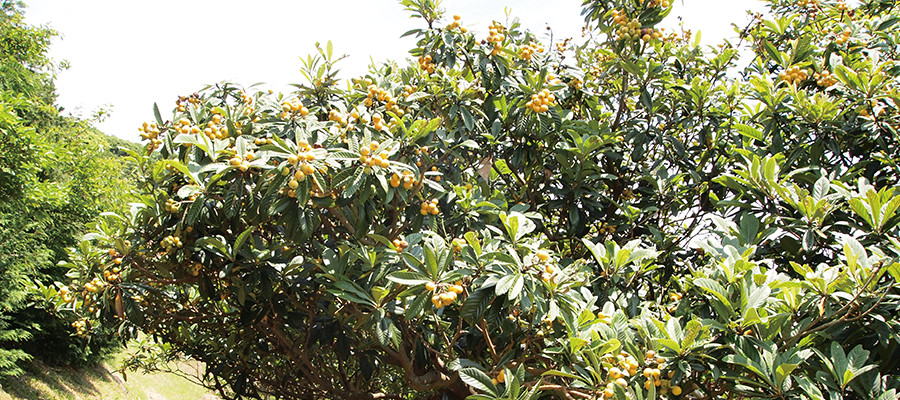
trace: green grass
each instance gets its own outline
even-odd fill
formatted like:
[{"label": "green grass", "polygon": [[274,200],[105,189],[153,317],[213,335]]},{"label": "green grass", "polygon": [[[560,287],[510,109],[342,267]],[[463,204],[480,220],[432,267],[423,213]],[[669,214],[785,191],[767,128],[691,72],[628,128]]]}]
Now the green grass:
[{"label": "green grass", "polygon": [[[218,398],[206,389],[178,375],[167,373],[157,373],[147,374],[135,372],[127,373],[127,380],[123,380],[120,374],[113,372],[125,354],[118,355],[104,365],[83,369],[50,367],[38,362],[24,363],[25,374],[15,378],[7,378],[1,381],[0,400],[133,400],[187,400],[191,399],[212,400]],[[189,374],[196,372],[195,364],[179,364],[179,370]]]}]

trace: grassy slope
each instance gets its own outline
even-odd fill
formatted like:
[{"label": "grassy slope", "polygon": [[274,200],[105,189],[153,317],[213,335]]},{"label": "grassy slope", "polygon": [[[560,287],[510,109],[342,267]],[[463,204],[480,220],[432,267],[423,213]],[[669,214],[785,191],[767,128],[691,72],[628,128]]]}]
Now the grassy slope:
[{"label": "grassy slope", "polygon": [[17,378],[6,379],[0,389],[0,400],[31,400],[35,399],[50,400],[181,400],[195,399],[210,400],[217,398],[208,391],[184,378],[171,374],[157,373],[153,374],[131,373],[127,374],[127,381],[123,382],[118,374],[114,376],[111,372],[121,359],[121,355],[108,363],[111,366],[99,366],[87,369],[53,368],[37,363],[30,363],[25,366],[26,374]]}]

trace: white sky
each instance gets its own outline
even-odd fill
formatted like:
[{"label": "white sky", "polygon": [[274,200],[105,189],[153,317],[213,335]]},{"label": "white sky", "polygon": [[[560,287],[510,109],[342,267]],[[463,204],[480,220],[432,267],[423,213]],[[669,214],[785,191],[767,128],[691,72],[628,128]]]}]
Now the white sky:
[{"label": "white sky", "polygon": [[[59,73],[57,80],[58,104],[76,116],[89,117],[101,107],[112,106],[112,115],[97,127],[106,133],[138,142],[137,126],[152,119],[152,104],[157,102],[164,116],[170,113],[177,96],[192,93],[209,84],[227,80],[244,85],[262,82],[275,90],[283,90],[288,83],[302,82],[300,58],[315,52],[314,42],[334,42],[334,53],[350,55],[340,65],[343,79],[364,74],[370,61],[403,60],[415,45],[414,37],[399,38],[405,31],[425,26],[421,19],[411,19],[396,0],[329,0],[325,1],[227,0],[158,0],[154,1],[114,0],[26,0],[26,22],[35,25],[47,25],[62,34],[52,45],[50,55],[56,61],[67,60],[72,67]],[[504,7],[508,7],[524,26],[543,37],[549,23],[557,40],[567,37],[580,38],[582,0],[443,0],[442,5],[448,16],[459,13],[466,28],[484,34],[492,20],[505,21]],[[701,30],[703,43],[716,44],[724,37],[735,37],[730,23],[747,24],[746,9],[762,10],[762,0],[674,0],[676,8],[663,24],[668,29],[676,28],[681,15],[686,29]]]}]

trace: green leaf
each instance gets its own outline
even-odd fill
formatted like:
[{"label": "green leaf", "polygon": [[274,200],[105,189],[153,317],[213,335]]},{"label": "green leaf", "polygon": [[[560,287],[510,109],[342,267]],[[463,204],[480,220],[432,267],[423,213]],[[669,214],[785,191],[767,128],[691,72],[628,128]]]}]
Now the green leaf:
[{"label": "green leaf", "polygon": [[474,118],[471,113],[468,109],[464,107],[460,107],[460,113],[463,118],[464,124],[467,130],[470,131],[474,130],[475,126],[475,122]]},{"label": "green leaf", "polygon": [[485,311],[494,298],[494,290],[490,287],[485,288],[481,288],[467,296],[463,304],[460,309],[460,316],[465,319],[473,323],[481,319]]},{"label": "green leaf", "polygon": [[762,132],[755,128],[748,125],[740,124],[735,124],[734,127],[740,134],[746,137],[751,139],[760,141],[764,141],[765,136]]},{"label": "green leaf", "polygon": [[845,381],[847,373],[849,369],[849,363],[845,354],[842,348],[838,342],[832,340],[830,349],[831,359],[835,370],[833,371],[835,379],[843,385],[841,386],[846,386],[846,383],[850,380]]},{"label": "green leaf", "polygon": [[410,286],[424,284],[432,280],[428,277],[419,273],[410,271],[398,271],[390,274],[387,277],[388,280],[404,285],[408,285]]},{"label": "green leaf", "polygon": [[732,303],[728,300],[727,295],[724,288],[717,282],[707,278],[698,278],[693,281],[694,284],[699,287],[712,294],[729,309],[733,309]]},{"label": "green leaf", "polygon": [[153,107],[153,111],[157,124],[160,129],[165,125],[160,113],[157,103],[154,102]]},{"label": "green leaf", "polygon": [[514,286],[515,282],[519,275],[514,273],[515,274],[506,275],[499,279],[495,287],[495,292],[497,296],[501,296],[505,294]]},{"label": "green leaf", "polygon": [[232,261],[236,260],[238,254],[250,236],[255,227],[251,226],[245,230],[238,236],[232,249],[231,256]]},{"label": "green leaf", "polygon": [[459,376],[462,381],[478,390],[488,393],[494,396],[500,396],[500,393],[491,380],[491,378],[479,369],[470,367],[459,370]]}]

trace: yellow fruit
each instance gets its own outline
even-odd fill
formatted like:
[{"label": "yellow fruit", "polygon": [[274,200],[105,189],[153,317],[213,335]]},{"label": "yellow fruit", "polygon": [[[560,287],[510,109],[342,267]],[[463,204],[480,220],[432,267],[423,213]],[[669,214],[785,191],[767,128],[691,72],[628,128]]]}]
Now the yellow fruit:
[{"label": "yellow fruit", "polygon": [[463,293],[463,289],[462,286],[454,284],[449,287],[449,290],[454,293],[459,294]]},{"label": "yellow fruit", "polygon": [[673,386],[671,389],[672,394],[676,396],[680,395],[682,392],[682,388],[681,390],[680,386]]},{"label": "yellow fruit", "polygon": [[456,293],[452,292],[444,292],[439,295],[439,296],[441,300],[445,306],[450,304],[454,302],[455,301],[457,297]]},{"label": "yellow fruit", "polygon": [[609,371],[609,375],[611,379],[617,379],[622,377],[623,376],[622,372],[619,368],[615,367],[612,367]]},{"label": "yellow fruit", "polygon": [[543,250],[538,250],[540,251],[537,251],[536,255],[540,261],[547,261],[549,258],[549,254],[547,251]]},{"label": "yellow fruit", "polygon": [[429,291],[434,291],[436,287],[436,284],[433,282],[428,282],[425,284],[425,288]]},{"label": "yellow fruit", "polygon": [[502,370],[500,370],[496,378],[497,382],[502,383],[505,381],[504,371]]}]

